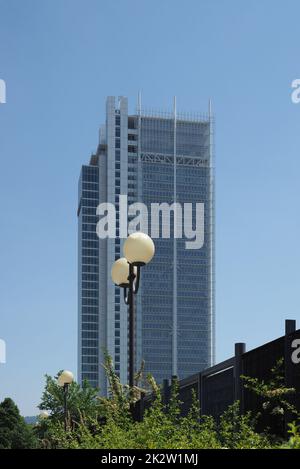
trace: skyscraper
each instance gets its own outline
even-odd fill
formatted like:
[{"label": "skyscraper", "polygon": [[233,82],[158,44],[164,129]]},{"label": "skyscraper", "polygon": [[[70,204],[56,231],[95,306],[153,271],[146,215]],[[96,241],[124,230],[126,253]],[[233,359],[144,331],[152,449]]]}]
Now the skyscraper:
[{"label": "skyscraper", "polygon": [[[167,113],[143,110],[139,99],[137,113],[128,116],[127,97],[108,97],[106,105],[106,124],[101,128],[98,149],[91,157],[89,164],[82,167],[79,183],[78,228],[79,265],[78,274],[78,362],[79,382],[86,378],[105,395],[107,383],[102,365],[105,349],[112,357],[117,371],[122,382],[126,382],[128,375],[127,351],[128,343],[127,308],[124,304],[121,289],[113,285],[110,274],[113,262],[122,255],[122,247],[124,240],[120,238],[120,215],[119,196],[125,193],[128,197],[128,205],[140,201],[149,206],[153,203],[204,203],[204,245],[199,249],[186,249],[185,239],[171,237],[154,239],[157,252],[151,263],[142,269],[141,287],[137,299],[136,340],[136,367],[145,359],[145,371],[152,373],[158,382],[175,374],[183,378],[213,364],[215,343],[214,336],[215,309],[214,304],[214,187],[213,152],[213,121],[210,109],[204,117],[177,113],[175,99],[173,112]],[[98,239],[95,226],[100,218],[96,214],[97,205],[103,202],[114,203],[116,210],[116,239]]]}]

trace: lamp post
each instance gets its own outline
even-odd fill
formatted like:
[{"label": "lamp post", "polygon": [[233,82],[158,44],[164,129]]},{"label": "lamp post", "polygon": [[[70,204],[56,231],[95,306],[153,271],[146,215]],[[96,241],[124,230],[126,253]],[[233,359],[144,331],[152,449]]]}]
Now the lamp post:
[{"label": "lamp post", "polygon": [[135,316],[134,297],[137,293],[139,288],[140,274],[140,268],[151,261],[155,252],[155,247],[151,238],[147,235],[141,232],[137,232],[130,235],[126,240],[123,247],[123,252],[125,257],[119,259],[113,264],[111,274],[113,282],[117,285],[124,289],[124,300],[127,306],[128,304],[129,322],[129,385],[131,389],[134,385],[135,361],[135,345],[134,341],[135,337]]},{"label": "lamp post", "polygon": [[64,427],[66,432],[67,430],[67,417],[68,419],[67,412],[68,410],[67,405],[67,401],[68,391],[69,385],[73,382],[74,378],[73,374],[71,371],[65,370],[59,375],[58,380],[58,385],[62,387],[63,387],[64,410]]}]

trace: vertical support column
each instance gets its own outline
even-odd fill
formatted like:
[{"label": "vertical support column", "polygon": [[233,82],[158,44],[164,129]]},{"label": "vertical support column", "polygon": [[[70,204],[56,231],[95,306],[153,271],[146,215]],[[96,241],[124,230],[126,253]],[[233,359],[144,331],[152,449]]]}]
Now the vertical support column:
[{"label": "vertical support column", "polygon": [[[124,241],[127,237],[127,222],[128,224],[127,216],[123,219],[123,211],[121,208],[122,204],[126,208],[125,212],[127,215],[127,199],[122,197],[122,194],[128,194],[128,99],[121,95],[118,99],[120,115],[120,186],[119,207],[116,211],[119,215],[119,240],[120,252],[122,252]],[[128,317],[126,313],[126,305],[121,302],[120,305],[120,359],[119,363],[120,367],[120,379],[124,384],[128,379],[128,366],[129,362],[128,349]],[[115,173],[116,167],[114,167],[113,180],[115,185]],[[117,190],[115,186],[115,198],[117,195]]]},{"label": "vertical support column", "polygon": [[243,412],[243,388],[242,381],[240,377],[243,373],[242,364],[242,356],[246,351],[246,344],[244,343],[235,343],[235,351],[234,374],[234,394],[235,402],[237,399],[240,403],[240,408],[242,414]]},{"label": "vertical support column", "polygon": [[[173,308],[172,341],[172,376],[178,376],[178,370],[177,357],[178,353],[177,346],[177,242],[176,235],[177,225],[177,221],[176,208],[174,212],[173,254]],[[174,116],[174,130],[173,153],[173,159],[174,157],[173,165],[174,169],[173,174],[174,179],[173,183],[174,187],[174,192],[173,196],[175,205],[177,201],[177,168],[176,153],[177,155],[176,146],[177,146],[176,139],[177,120],[176,97],[174,97],[174,110],[173,108]]]},{"label": "vertical support column", "polygon": [[176,375],[172,375],[171,380],[171,385],[169,389],[170,389],[169,395],[169,399],[173,397],[173,395],[175,388],[175,387],[177,383],[178,391],[178,398],[180,402],[180,389],[178,377]]},{"label": "vertical support column", "polygon": [[[285,320],[285,330],[284,353],[284,361],[285,383],[286,388],[294,388],[294,372],[293,365],[291,357],[292,352],[291,341],[291,336],[296,330],[296,320]],[[291,412],[285,412],[285,425],[284,432],[287,437],[289,428],[288,424],[292,422],[294,418]],[[289,398],[290,404],[295,404],[295,398],[292,394]]]},{"label": "vertical support column", "polygon": [[[106,268],[103,273],[106,277],[106,310],[103,310],[102,306],[100,306],[105,316],[103,323],[106,325],[105,338],[105,342],[102,344],[115,363],[115,286],[111,283],[110,273],[111,267],[115,259],[115,240],[113,239],[107,238],[105,242],[106,246]],[[116,107],[115,96],[108,96],[106,102],[106,142],[107,146],[106,161],[106,188],[105,201],[115,204],[115,129]],[[100,372],[106,384],[106,393],[110,387],[103,367],[99,367],[101,371]],[[126,356],[127,354],[127,342],[126,344]],[[101,262],[99,262],[99,270],[100,268]],[[98,304],[101,304],[100,299]]]},{"label": "vertical support column", "polygon": [[[139,90],[137,101],[137,143],[137,177],[135,189],[136,191],[136,202],[143,202],[143,168],[141,159],[142,143],[142,133],[141,129],[142,125],[142,94]],[[143,310],[142,305],[142,299],[143,295],[141,294],[136,296],[136,363],[137,370],[138,369],[143,359],[142,329],[143,320],[142,319],[142,314]],[[141,282],[140,289],[143,290],[142,280]],[[142,232],[144,230],[141,228]]]},{"label": "vertical support column", "polygon": [[210,289],[210,296],[209,294],[210,302],[210,355],[209,360],[210,362],[208,366],[214,366],[215,362],[215,192],[214,169],[213,133],[213,128],[214,120],[213,122],[212,103],[209,99],[209,185],[210,183],[209,192],[209,225],[210,253],[210,277],[209,281]]}]

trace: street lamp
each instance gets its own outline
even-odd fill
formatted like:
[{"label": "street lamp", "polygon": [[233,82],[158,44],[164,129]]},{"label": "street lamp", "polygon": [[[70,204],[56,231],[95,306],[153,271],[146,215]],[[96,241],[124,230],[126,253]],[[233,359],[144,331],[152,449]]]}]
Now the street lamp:
[{"label": "street lamp", "polygon": [[130,235],[126,240],[123,247],[123,252],[125,257],[116,260],[112,267],[111,274],[113,282],[124,289],[124,299],[129,311],[129,385],[131,389],[134,385],[134,372],[135,350],[134,344],[135,326],[135,318],[134,295],[138,293],[140,276],[140,268],[151,261],[155,252],[155,247],[151,238],[147,235],[141,232],[137,232]]},{"label": "street lamp", "polygon": [[73,382],[74,378],[73,374],[71,371],[65,370],[59,375],[58,380],[58,385],[62,387],[63,387],[64,407],[64,423],[65,431],[67,431],[67,398],[69,385]]},{"label": "street lamp", "polygon": [[44,410],[40,412],[39,416],[40,420],[47,420],[45,419],[49,418],[49,413],[45,410]]}]

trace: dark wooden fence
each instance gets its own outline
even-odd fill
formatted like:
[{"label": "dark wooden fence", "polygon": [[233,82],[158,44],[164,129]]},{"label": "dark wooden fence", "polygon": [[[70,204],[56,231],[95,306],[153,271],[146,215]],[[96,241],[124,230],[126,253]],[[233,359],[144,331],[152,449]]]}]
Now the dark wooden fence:
[{"label": "dark wooden fence", "polygon": [[[241,412],[252,411],[256,414],[261,403],[255,394],[244,387],[241,375],[254,377],[267,381],[271,375],[271,370],[279,359],[284,358],[284,372],[285,386],[297,389],[291,400],[300,412],[300,364],[292,362],[292,356],[296,346],[300,347],[300,329],[296,331],[296,322],[292,320],[285,320],[285,335],[248,352],[244,343],[235,343],[235,355],[231,358],[201,372],[179,381],[179,399],[182,403],[182,414],[186,416],[192,401],[192,390],[194,390],[200,405],[202,415],[211,415],[217,420],[226,409],[237,400],[240,400]],[[277,419],[269,416],[261,419],[259,426],[263,428],[270,427],[276,434],[283,434],[286,430],[287,423],[292,418],[287,414],[285,423],[279,428]],[[146,408],[150,408],[153,397],[151,395],[145,397],[138,402],[135,409],[137,419],[142,420]],[[169,380],[165,380],[162,388],[163,399],[167,403],[170,397],[171,385]]]}]

